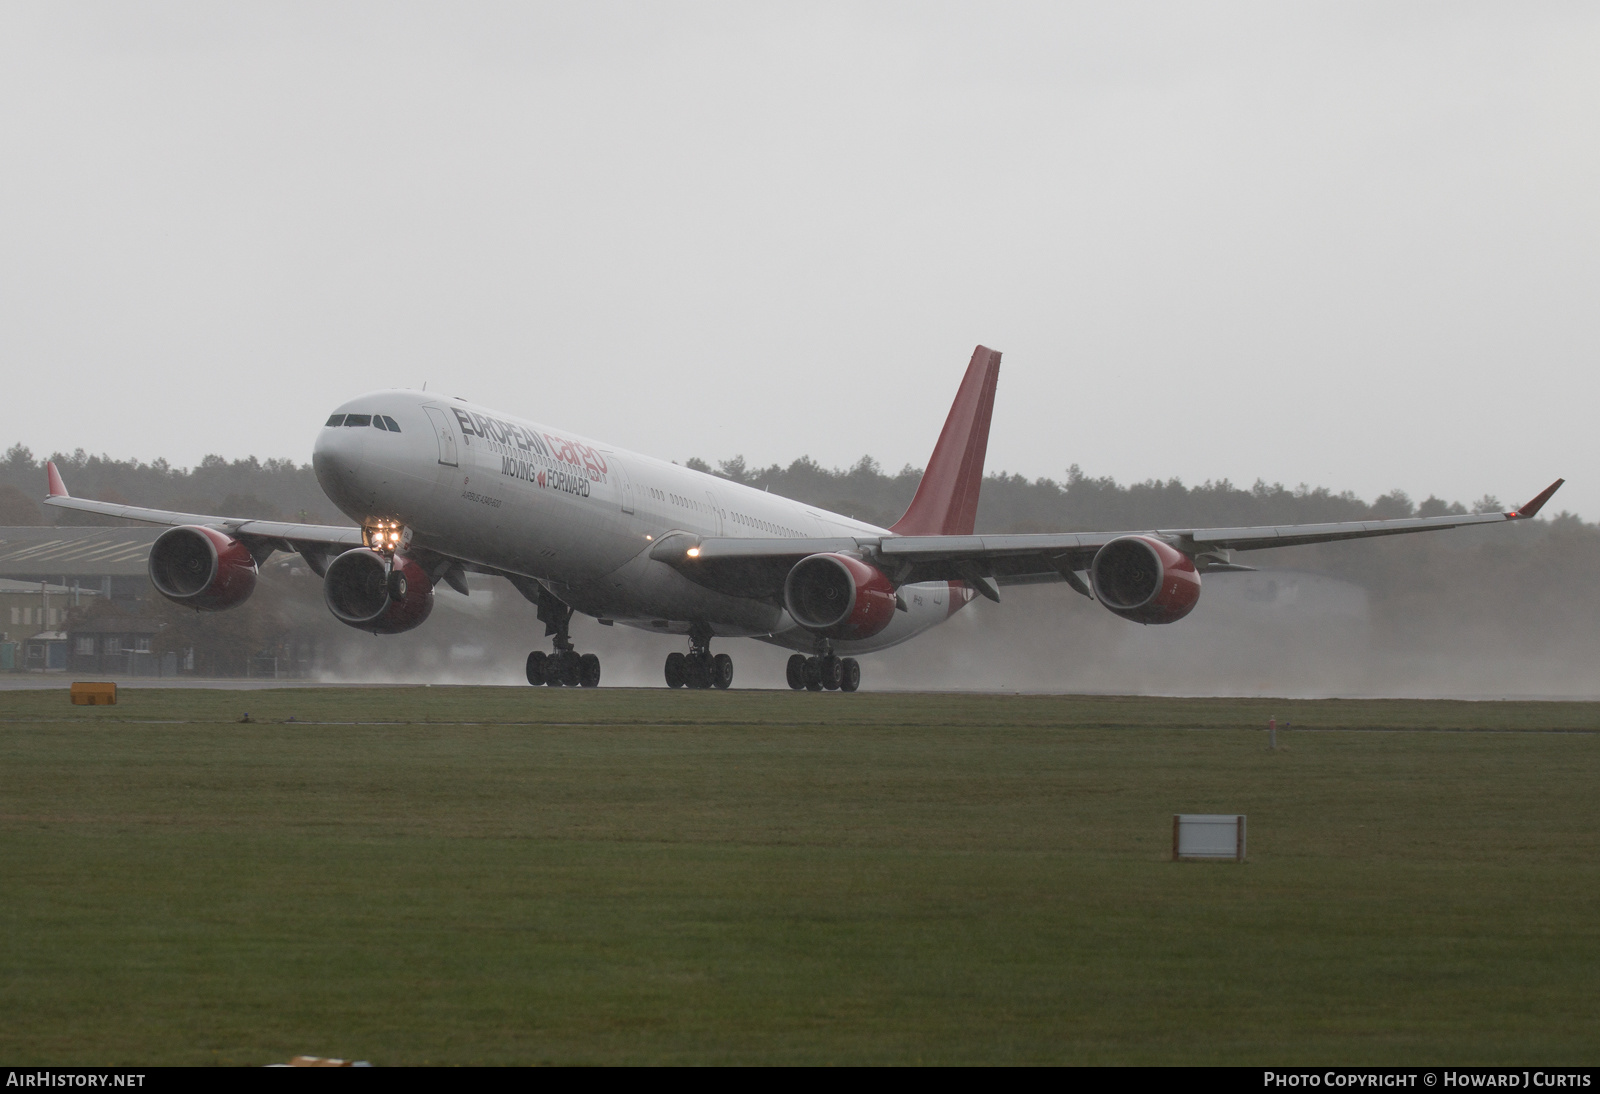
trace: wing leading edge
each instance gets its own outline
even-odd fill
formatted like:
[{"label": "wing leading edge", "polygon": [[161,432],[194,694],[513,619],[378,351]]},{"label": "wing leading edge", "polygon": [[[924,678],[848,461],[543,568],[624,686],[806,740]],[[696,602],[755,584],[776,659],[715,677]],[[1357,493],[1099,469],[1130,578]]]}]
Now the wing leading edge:
[{"label": "wing leading edge", "polygon": [[940,580],[965,581],[990,597],[987,581],[1005,585],[1064,581],[1081,592],[1087,591],[1077,573],[1087,569],[1101,546],[1127,535],[1144,535],[1159,538],[1194,559],[1202,572],[1250,569],[1230,562],[1226,553],[1404,534],[1523,520],[1535,516],[1565,480],[1560,478],[1526,504],[1507,512],[1306,525],[1138,530],[1098,533],[1058,533],[1003,535],[932,535],[778,540],[698,537],[684,532],[662,538],[650,553],[702,585],[733,595],[781,599],[785,576],[794,563],[811,554],[842,551],[860,554],[880,566],[896,584]]},{"label": "wing leading edge", "polygon": [[49,491],[44,503],[53,507],[167,526],[200,525],[215,528],[243,541],[260,562],[274,550],[300,553],[316,566],[329,549],[357,547],[364,543],[361,528],[259,520],[153,509],[72,497],[53,461],[46,467]]}]

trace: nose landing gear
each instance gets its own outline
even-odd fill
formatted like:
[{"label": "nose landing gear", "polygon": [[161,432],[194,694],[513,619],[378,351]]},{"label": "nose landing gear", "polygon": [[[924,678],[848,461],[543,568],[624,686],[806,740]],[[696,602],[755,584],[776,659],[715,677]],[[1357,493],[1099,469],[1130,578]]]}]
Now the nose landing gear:
[{"label": "nose landing gear", "polygon": [[673,652],[667,656],[664,668],[665,681],[670,688],[687,687],[693,689],[715,688],[723,691],[730,687],[733,679],[733,661],[726,653],[712,655],[709,649],[710,628],[700,623],[690,631],[690,653]]},{"label": "nose landing gear", "polygon": [[853,692],[859,688],[861,677],[860,664],[855,658],[839,658],[829,651],[809,657],[801,654],[792,655],[786,666],[786,678],[791,689],[817,691],[826,689]]}]

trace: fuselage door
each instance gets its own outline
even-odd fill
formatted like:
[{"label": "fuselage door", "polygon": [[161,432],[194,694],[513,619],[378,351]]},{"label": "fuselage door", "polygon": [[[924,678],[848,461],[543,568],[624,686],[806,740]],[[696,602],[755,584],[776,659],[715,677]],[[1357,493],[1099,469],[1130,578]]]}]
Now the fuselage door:
[{"label": "fuselage door", "polygon": [[618,493],[620,508],[623,513],[633,514],[635,509],[633,487],[625,467],[612,451],[603,451],[607,463],[616,477],[618,488]]},{"label": "fuselage door", "polygon": [[713,491],[707,490],[705,496],[709,499],[716,528],[716,533],[719,537],[724,534],[724,514]]},{"label": "fuselage door", "polygon": [[429,418],[438,441],[439,450],[438,463],[444,465],[453,467],[458,466],[457,452],[455,434],[443,411],[439,408],[424,406],[424,410]]}]

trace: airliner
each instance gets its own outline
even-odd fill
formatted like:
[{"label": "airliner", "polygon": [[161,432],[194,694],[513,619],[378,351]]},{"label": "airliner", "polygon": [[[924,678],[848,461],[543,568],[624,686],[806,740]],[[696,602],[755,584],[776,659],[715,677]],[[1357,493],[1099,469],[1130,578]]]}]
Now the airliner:
[{"label": "airliner", "polygon": [[252,596],[260,566],[276,551],[298,553],[323,581],[326,605],[340,622],[378,635],[409,631],[427,621],[439,583],[465,597],[468,573],[502,576],[535,606],[551,648],[528,654],[525,677],[532,685],[596,687],[602,676],[599,656],[577,651],[569,626],[576,613],[675,637],[686,646],[666,654],[663,679],[671,687],[727,689],[735,676],[731,655],[711,650],[713,639],[752,638],[792,650],[785,678],[792,689],[856,691],[863,675],[858,657],[901,644],[945,621],[980,596],[998,602],[1001,588],[1058,581],[1128,621],[1146,625],[1174,624],[1194,610],[1205,574],[1253,569],[1234,561],[1235,552],[1525,520],[1536,515],[1564,479],[1511,512],[1307,525],[990,535],[974,533],[1001,354],[978,346],[906,514],[888,529],[468,402],[415,390],[384,390],[350,399],[325,419],[314,445],[313,468],[324,493],[356,526],[326,526],[165,511],[71,497],[55,464],[47,465],[47,505],[168,526],[152,545],[148,566],[155,590],[172,601],[204,612],[235,608]]}]

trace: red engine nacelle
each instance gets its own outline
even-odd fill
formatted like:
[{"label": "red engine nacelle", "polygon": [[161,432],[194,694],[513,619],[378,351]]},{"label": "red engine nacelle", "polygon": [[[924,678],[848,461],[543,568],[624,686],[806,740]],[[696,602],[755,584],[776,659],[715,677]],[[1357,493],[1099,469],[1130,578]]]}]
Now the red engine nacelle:
[{"label": "red engine nacelle", "polygon": [[433,583],[424,569],[414,561],[397,554],[389,561],[378,551],[363,547],[350,550],[338,556],[327,568],[324,583],[325,600],[333,615],[347,625],[376,634],[395,634],[415,628],[428,618],[434,602]]},{"label": "red engine nacelle", "polygon": [[1090,569],[1095,595],[1105,607],[1126,619],[1147,624],[1172,623],[1186,616],[1196,605],[1200,592],[1200,577],[1191,559],[1162,541],[1148,536],[1124,536],[1104,545],[1097,553]]},{"label": "red engine nacelle", "polygon": [[896,594],[893,586],[885,575],[875,567],[853,556],[835,553],[808,556],[792,568],[785,582],[785,603],[790,614],[798,624],[825,637],[843,639],[863,639],[877,634],[890,624],[896,609]]},{"label": "red engine nacelle", "polygon": [[217,530],[202,526],[178,526],[163,532],[152,545],[148,562],[149,575],[157,591],[174,602],[203,611],[216,611],[235,607],[247,600],[255,589],[258,573],[255,560],[244,544]]}]

